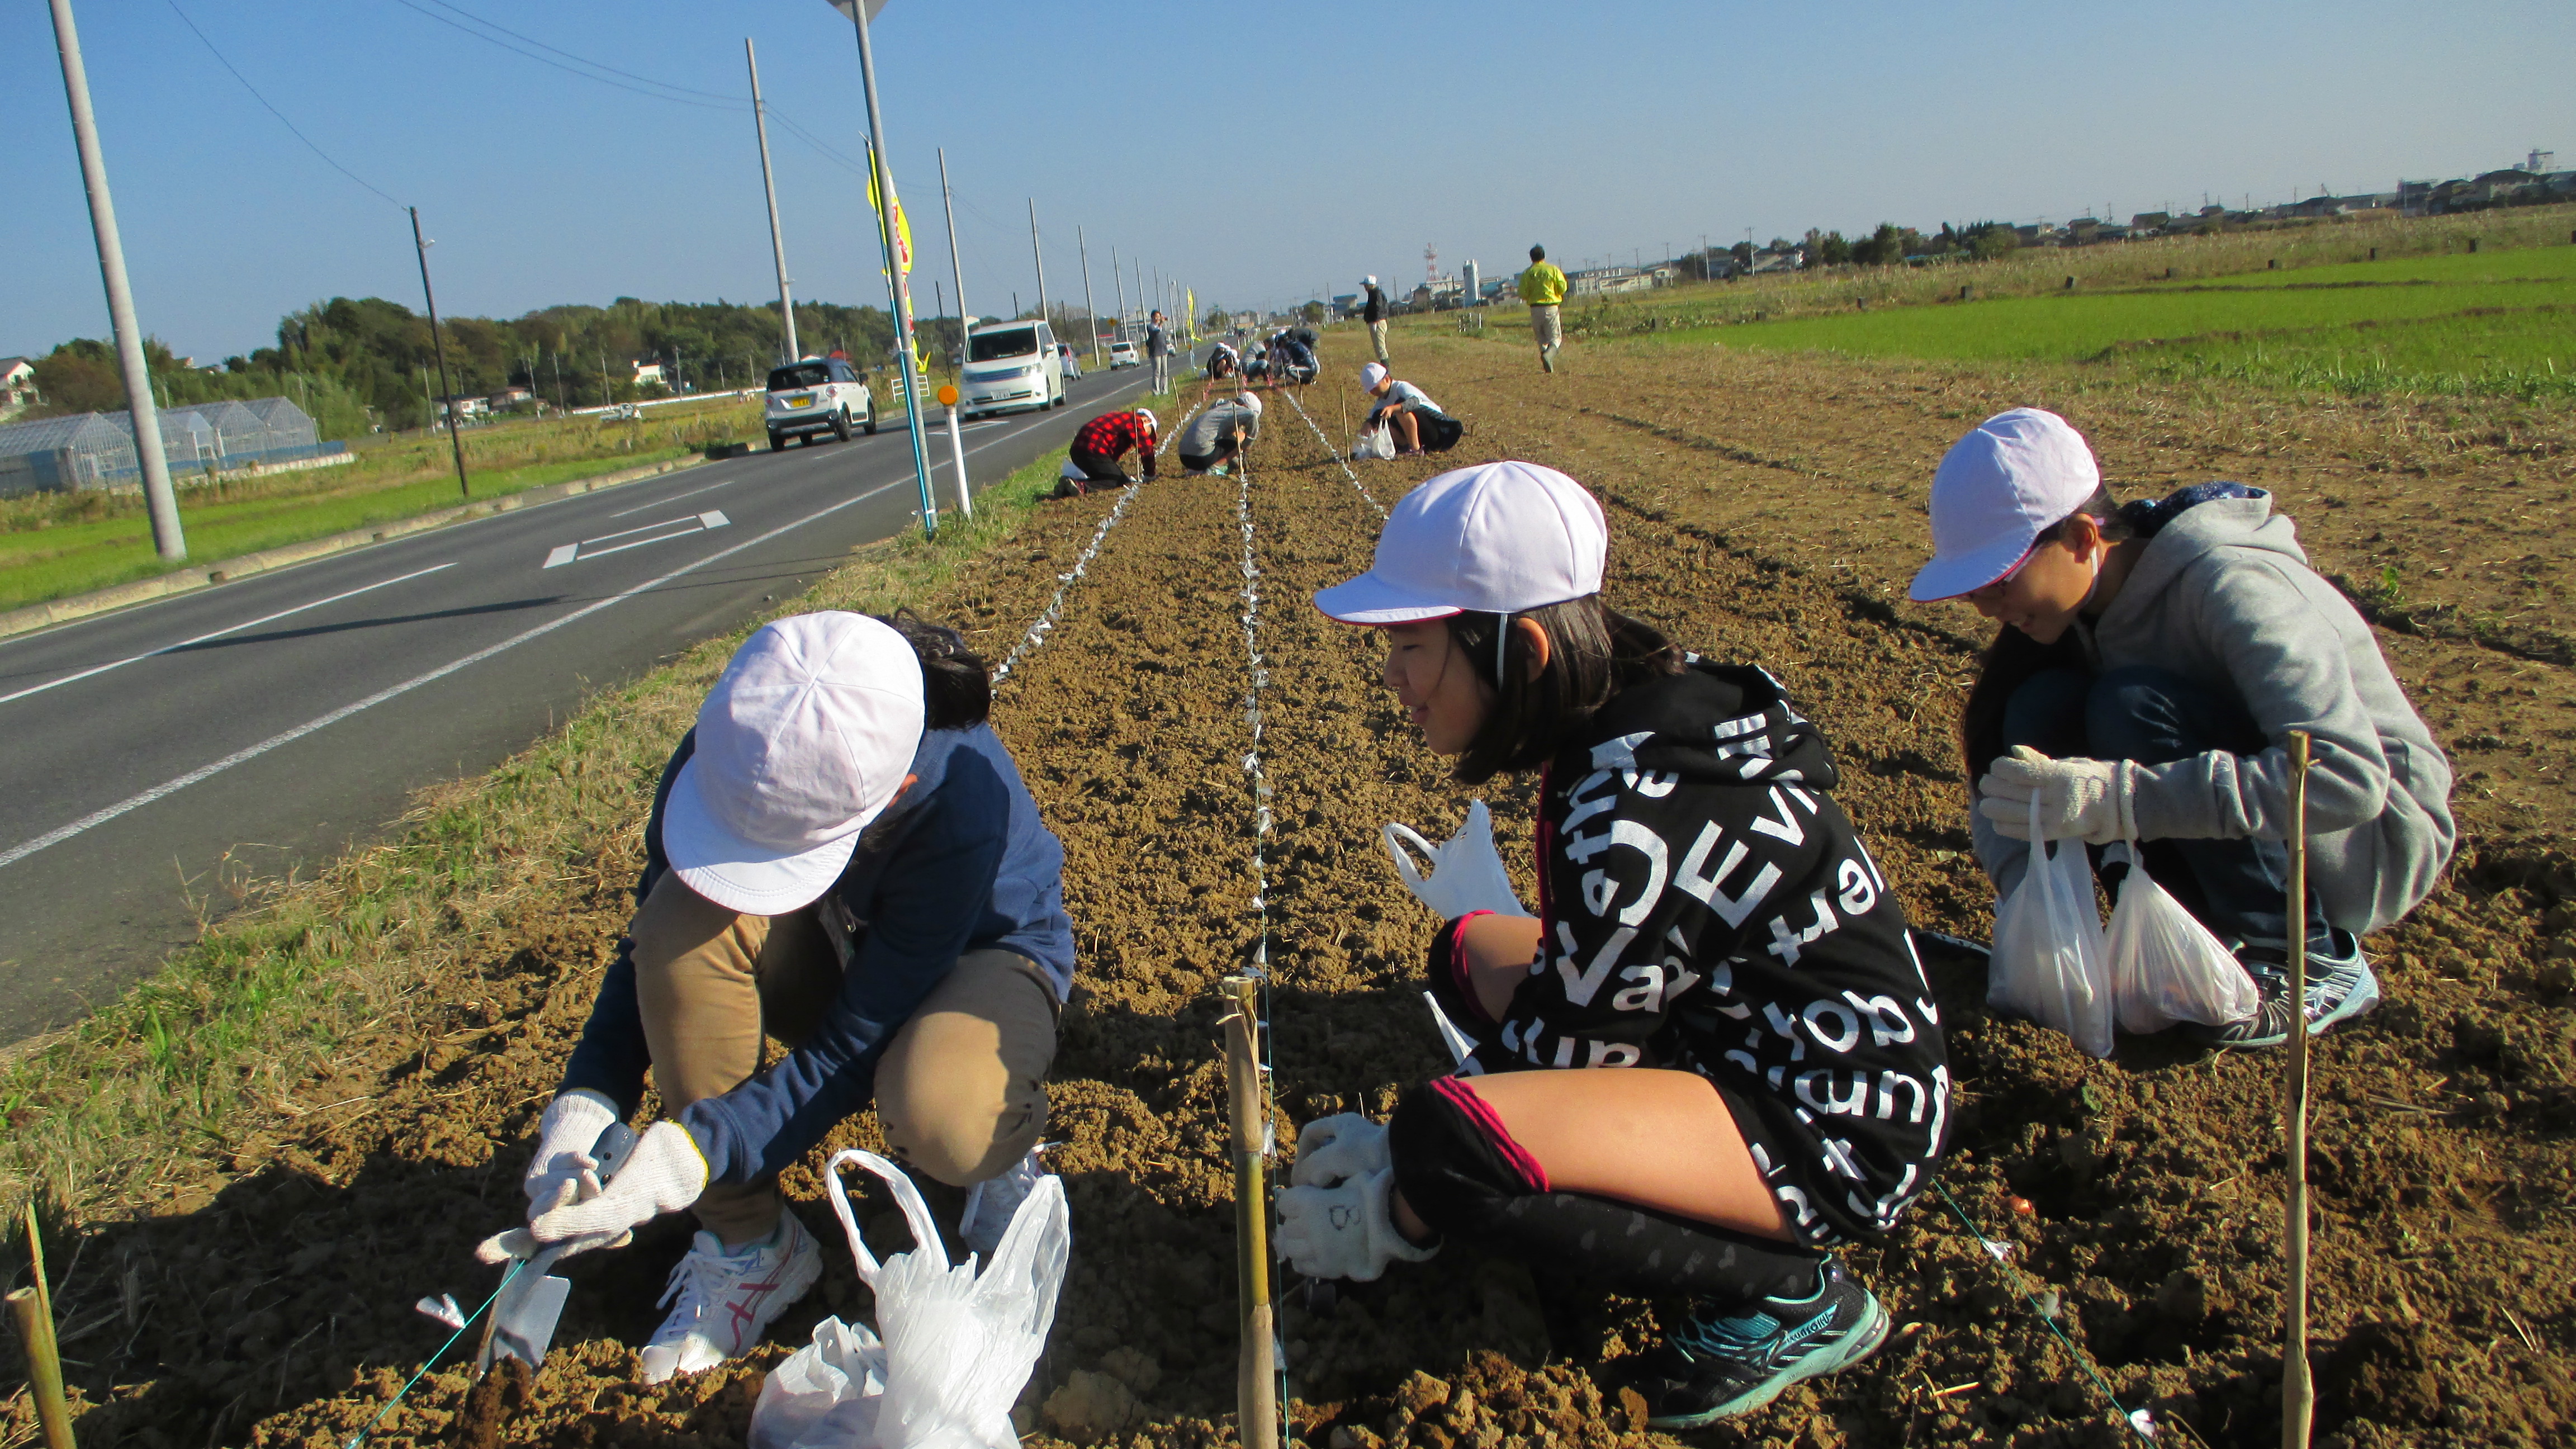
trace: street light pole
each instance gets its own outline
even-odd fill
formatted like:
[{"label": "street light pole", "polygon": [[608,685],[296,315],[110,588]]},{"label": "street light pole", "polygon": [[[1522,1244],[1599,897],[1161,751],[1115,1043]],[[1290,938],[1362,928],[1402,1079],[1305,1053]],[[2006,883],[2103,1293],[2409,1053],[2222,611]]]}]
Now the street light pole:
[{"label": "street light pole", "polygon": [[1078,252],[1083,277],[1087,328],[1090,334],[1090,351],[1095,368],[1100,364],[1100,350],[1090,277],[1087,262],[1087,244],[1082,227],[1078,224],[1077,230]]},{"label": "street light pole", "polygon": [[1039,317],[1042,322],[1047,320],[1047,305],[1042,252],[1032,196],[1028,201],[1032,239],[1032,247],[1036,273]]},{"label": "street light pole", "polygon": [[448,372],[426,257],[428,242],[423,239],[416,207],[407,208],[411,221],[424,289],[425,303],[439,372],[441,392],[445,394],[447,419],[461,496],[471,497],[458,427],[458,403]]},{"label": "street light pole", "polygon": [[783,361],[792,362],[801,356],[789,279],[786,267],[765,124],[765,110],[762,100],[752,39],[746,36],[745,43],[770,229],[772,234],[774,261],[779,289],[785,351]]},{"label": "street light pole", "polygon": [[187,551],[167,462],[144,347],[144,338],[135,317],[127,272],[95,125],[85,71],[69,0],[51,0],[51,12],[100,264],[134,432],[136,450],[157,556],[170,563],[185,559]]},{"label": "street light pole", "polygon": [[884,0],[832,0],[853,19],[861,63],[864,98],[869,128],[871,165],[877,191],[882,254],[896,312],[898,353],[905,392],[907,430],[912,449],[925,536],[936,538],[937,514],[931,487],[922,417],[924,401],[915,352],[913,317],[905,277],[897,253],[896,200],[886,154],[887,147],[875,81],[869,23],[871,13],[882,8]]}]

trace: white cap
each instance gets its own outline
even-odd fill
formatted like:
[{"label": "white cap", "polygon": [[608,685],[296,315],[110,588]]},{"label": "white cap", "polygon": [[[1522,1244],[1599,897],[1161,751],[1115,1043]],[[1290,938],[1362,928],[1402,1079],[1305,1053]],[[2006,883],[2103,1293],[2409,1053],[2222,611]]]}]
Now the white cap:
[{"label": "white cap", "polygon": [[1143,419],[1149,429],[1159,431],[1159,423],[1155,416],[1149,409],[1139,407],[1133,410],[1135,414]]},{"label": "white cap", "polygon": [[1237,405],[1257,413],[1263,410],[1264,405],[1259,397],[1248,391],[1244,391],[1237,394],[1234,400]]},{"label": "white cap", "polygon": [[901,635],[878,619],[845,611],[790,616],[761,627],[739,648],[698,712],[694,752],[675,777],[662,817],[662,846],[676,873],[692,891],[721,906],[745,914],[776,915],[799,909],[823,895],[846,867],[859,835],[899,794],[924,729],[924,680],[918,657]]},{"label": "white cap", "polygon": [[2015,408],[1986,419],[1951,448],[1937,468],[1928,503],[1935,555],[1914,577],[1908,596],[1918,602],[1951,599],[1982,589],[2007,575],[2031,553],[2041,532],[2070,515],[2101,489],[2099,466],[2082,436],[2061,417],[2041,409]]},{"label": "white cap", "polygon": [[1442,473],[1414,489],[1398,503],[1383,528],[1370,572],[1316,594],[1314,603],[1331,618],[1350,624],[1381,626],[1445,617],[1466,611],[1512,613],[1592,595],[1601,589],[1607,546],[1606,525],[1599,504],[1582,486],[1560,471],[1528,462],[1500,461]]},{"label": "white cap", "polygon": [[1378,285],[1378,279],[1374,274],[1364,277],[1364,286],[1373,287]]},{"label": "white cap", "polygon": [[1363,367],[1360,377],[1364,391],[1372,391],[1389,376],[1389,369],[1383,364],[1372,362]]}]

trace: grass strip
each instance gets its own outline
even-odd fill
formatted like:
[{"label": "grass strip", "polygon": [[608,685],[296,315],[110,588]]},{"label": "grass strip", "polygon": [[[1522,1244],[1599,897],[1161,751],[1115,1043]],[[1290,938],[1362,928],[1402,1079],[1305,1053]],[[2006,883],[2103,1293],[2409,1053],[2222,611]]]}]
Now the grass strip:
[{"label": "grass strip", "polygon": [[734,648],[765,617],[828,608],[884,612],[933,590],[1016,534],[1055,483],[1060,460],[1052,453],[979,492],[973,521],[949,513],[935,542],[911,531],[862,550],[852,562],[755,623],[697,645],[667,667],[595,694],[565,726],[480,778],[422,792],[390,841],[344,855],[311,880],[268,882],[250,908],[207,928],[152,978],[75,1026],[15,1049],[0,1067],[0,1203],[34,1197],[54,1222],[147,1213],[259,1122],[330,1109],[290,1095],[324,1069],[335,1045],[363,1032],[412,1030],[424,991],[461,957],[511,951],[513,929],[586,890],[623,888],[595,871],[603,840],[641,827],[661,765]]}]

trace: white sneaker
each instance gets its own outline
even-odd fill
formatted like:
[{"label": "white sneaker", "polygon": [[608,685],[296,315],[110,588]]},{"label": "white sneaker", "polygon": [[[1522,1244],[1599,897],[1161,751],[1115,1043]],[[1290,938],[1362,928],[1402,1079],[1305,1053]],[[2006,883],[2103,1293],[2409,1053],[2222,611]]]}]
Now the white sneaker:
[{"label": "white sneaker", "polygon": [[678,1374],[705,1371],[758,1343],[772,1321],[813,1287],[820,1274],[820,1249],[792,1212],[782,1210],[781,1229],[770,1242],[728,1251],[711,1231],[698,1231],[691,1249],[674,1269],[660,1303],[673,1309],[641,1354],[644,1382],[657,1385]]},{"label": "white sneaker", "polygon": [[960,1236],[967,1248],[989,1264],[1006,1231],[1037,1182],[1047,1174],[1039,1155],[1048,1144],[1040,1144],[999,1176],[973,1185],[960,1216]]}]

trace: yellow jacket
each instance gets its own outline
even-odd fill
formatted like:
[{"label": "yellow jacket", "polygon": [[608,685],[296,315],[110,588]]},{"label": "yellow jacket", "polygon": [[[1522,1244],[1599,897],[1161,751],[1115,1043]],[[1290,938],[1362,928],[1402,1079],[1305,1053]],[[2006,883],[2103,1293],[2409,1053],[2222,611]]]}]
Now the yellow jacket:
[{"label": "yellow jacket", "polygon": [[1554,264],[1543,260],[1533,264],[1520,274],[1519,294],[1523,301],[1532,305],[1553,305],[1561,303],[1568,289],[1565,274]]}]

